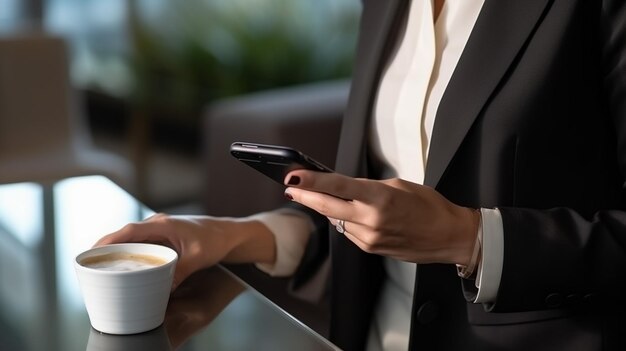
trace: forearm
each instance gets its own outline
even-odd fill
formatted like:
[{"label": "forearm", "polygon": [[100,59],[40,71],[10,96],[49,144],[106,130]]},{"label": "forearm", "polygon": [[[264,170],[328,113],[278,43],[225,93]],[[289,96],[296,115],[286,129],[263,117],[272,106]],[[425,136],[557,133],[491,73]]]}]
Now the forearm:
[{"label": "forearm", "polygon": [[276,246],[273,234],[264,224],[257,220],[240,220],[232,221],[228,220],[220,223],[218,230],[221,231],[226,242],[227,252],[222,261],[226,263],[258,263],[273,264],[276,259]]}]

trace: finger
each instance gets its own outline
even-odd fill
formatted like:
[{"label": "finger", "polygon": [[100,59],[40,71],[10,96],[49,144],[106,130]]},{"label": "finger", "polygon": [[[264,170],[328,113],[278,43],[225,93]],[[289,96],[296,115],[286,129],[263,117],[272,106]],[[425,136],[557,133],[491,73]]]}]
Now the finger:
[{"label": "finger", "polygon": [[[404,257],[397,255],[397,252],[389,249],[381,240],[380,234],[376,232],[366,225],[345,221],[342,225],[344,229],[342,233],[338,229],[337,231],[344,235],[348,239],[363,251],[369,253],[393,257],[400,259],[404,259]],[[334,218],[328,218],[332,225],[337,226],[339,221]]]},{"label": "finger", "polygon": [[359,203],[351,201],[347,201],[328,194],[307,190],[295,188],[287,188],[285,191],[286,196],[294,201],[306,206],[327,217],[346,219],[352,221],[357,221]]},{"label": "finger", "polygon": [[157,234],[163,231],[163,223],[154,221],[146,220],[146,221],[134,223],[130,223],[126,225],[119,230],[110,234],[104,236],[98,240],[94,246],[99,246],[117,243],[132,242],[162,242],[164,238]]},{"label": "finger", "polygon": [[402,255],[402,251],[397,249],[402,245],[395,240],[383,237],[379,232],[377,232],[366,226],[354,223],[346,222],[344,225],[345,230],[344,235],[363,251],[368,253],[391,257],[398,259],[407,259],[406,255]]},{"label": "finger", "polygon": [[[344,220],[341,224],[343,228],[343,234],[337,227],[337,231],[342,234],[349,236],[360,242],[360,245],[369,245],[363,239],[362,237],[371,237],[372,229],[364,225]],[[336,227],[340,224],[340,220],[333,218],[328,218],[331,224]]]},{"label": "finger", "polygon": [[142,224],[132,223],[128,224],[121,229],[117,231],[110,234],[104,236],[98,240],[94,246],[100,246],[118,243],[135,242],[141,242],[146,241],[147,237],[143,228],[138,227]]},{"label": "finger", "polygon": [[287,174],[285,181],[285,185],[292,187],[324,193],[343,199],[352,200],[357,200],[365,202],[370,202],[375,195],[377,186],[375,181],[364,179],[360,179],[349,177],[336,173],[330,173],[305,170],[295,170]]},{"label": "finger", "polygon": [[333,218],[329,218],[329,222],[333,225],[338,233],[343,234],[344,234],[346,230],[345,227],[345,223],[347,223],[343,220],[338,220]]},{"label": "finger", "polygon": [[363,251],[369,253],[380,253],[376,250],[381,249],[376,245],[374,245],[371,241],[374,235],[369,228],[354,223],[346,222],[344,225],[344,236],[351,241],[356,245]]},{"label": "finger", "polygon": [[127,227],[131,224],[128,224],[121,229],[115,232],[106,235],[100,238],[94,245],[95,247],[112,244],[117,243],[128,242],[132,242],[133,235],[131,234],[136,231]]}]

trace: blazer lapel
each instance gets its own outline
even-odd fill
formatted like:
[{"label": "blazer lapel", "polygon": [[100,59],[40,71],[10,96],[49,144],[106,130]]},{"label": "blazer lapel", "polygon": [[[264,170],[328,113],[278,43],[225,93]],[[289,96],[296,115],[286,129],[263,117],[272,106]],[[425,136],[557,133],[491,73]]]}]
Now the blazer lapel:
[{"label": "blazer lapel", "polygon": [[359,39],[357,46],[353,70],[354,72],[347,109],[344,117],[335,169],[340,173],[352,176],[365,176],[364,172],[366,167],[364,152],[368,134],[366,129],[369,124],[372,108],[375,98],[379,80],[389,55],[394,47],[398,30],[402,23],[408,4],[407,0],[379,0],[369,1],[365,0],[363,6],[363,12],[361,17]]},{"label": "blazer lapel", "polygon": [[435,122],[425,176],[425,184],[433,187],[437,185],[454,155],[471,126],[522,48],[527,39],[531,36],[550,0],[486,0],[465,48],[440,103]]},{"label": "blazer lapel", "polygon": [[[340,173],[352,176],[364,176],[367,166],[365,149],[369,120],[380,76],[395,42],[397,30],[402,23],[403,9],[408,2],[404,0],[365,0],[361,20],[359,38],[353,70],[354,74],[347,108],[344,116],[336,165],[336,170]],[[373,309],[378,295],[378,290],[383,274],[379,256],[367,255],[345,237],[331,232],[332,271],[331,280],[332,293],[329,338],[343,349],[353,350],[364,349]],[[357,297],[358,303],[345,303]]]}]

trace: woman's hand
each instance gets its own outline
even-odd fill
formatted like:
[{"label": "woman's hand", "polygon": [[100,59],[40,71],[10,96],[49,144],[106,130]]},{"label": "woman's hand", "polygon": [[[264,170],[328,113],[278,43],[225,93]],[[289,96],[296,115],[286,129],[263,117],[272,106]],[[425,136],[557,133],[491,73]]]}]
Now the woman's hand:
[{"label": "woman's hand", "polygon": [[100,239],[94,246],[126,242],[145,242],[159,244],[170,247],[178,253],[179,257],[174,278],[173,289],[177,287],[183,280],[196,271],[212,266],[222,261],[235,263],[252,262],[272,263],[275,259],[275,246],[273,236],[265,226],[257,221],[239,221],[202,216],[172,216],[164,214],[157,214],[141,222],[128,224],[119,230]]},{"label": "woman's hand", "polygon": [[290,187],[284,192],[286,196],[328,217],[332,224],[336,225],[338,220],[344,220],[345,236],[366,252],[382,255],[401,260],[419,263],[446,263],[467,264],[470,260],[479,225],[480,215],[476,210],[456,205],[446,199],[432,188],[399,179],[382,180],[356,179],[333,173],[326,173],[303,170],[289,172],[285,179],[285,184]]}]

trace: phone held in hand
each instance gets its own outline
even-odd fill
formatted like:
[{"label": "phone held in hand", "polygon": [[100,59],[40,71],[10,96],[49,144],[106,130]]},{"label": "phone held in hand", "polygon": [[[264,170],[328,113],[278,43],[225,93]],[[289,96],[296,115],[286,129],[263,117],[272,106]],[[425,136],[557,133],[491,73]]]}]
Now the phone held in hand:
[{"label": "phone held in hand", "polygon": [[282,185],[286,175],[291,171],[298,169],[304,169],[323,172],[333,172],[333,170],[298,150],[289,147],[245,142],[235,142],[231,144],[230,151],[235,158],[271,178]]}]

